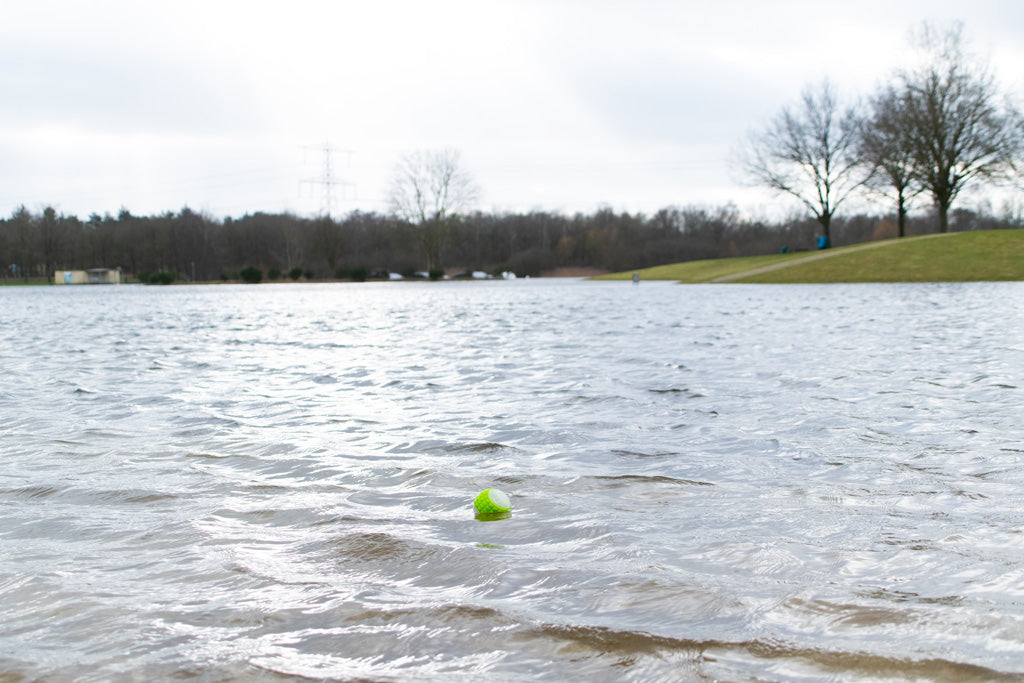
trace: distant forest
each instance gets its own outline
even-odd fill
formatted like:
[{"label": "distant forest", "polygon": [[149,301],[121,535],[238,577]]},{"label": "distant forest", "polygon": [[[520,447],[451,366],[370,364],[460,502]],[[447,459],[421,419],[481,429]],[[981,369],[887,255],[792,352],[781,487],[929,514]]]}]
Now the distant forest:
[{"label": "distant forest", "polygon": [[[165,281],[213,281],[241,279],[258,271],[263,281],[279,279],[327,280],[373,278],[396,272],[408,276],[425,270],[426,259],[414,225],[390,216],[355,211],[342,218],[307,218],[289,214],[255,214],[219,220],[187,208],[155,216],[137,216],[124,209],[116,216],[95,214],[84,220],[47,208],[36,214],[22,207],[0,223],[0,281],[52,279],[55,271],[101,267],[122,269],[127,279],[147,279],[160,272]],[[512,272],[519,276],[540,276],[570,269],[628,270],[668,263],[721,257],[755,255],[815,248],[820,226],[813,218],[800,216],[772,223],[744,218],[734,206],[665,208],[651,215],[602,209],[590,214],[565,215],[546,212],[499,214],[476,212],[450,220],[440,247],[440,265],[451,276],[465,271]],[[896,236],[895,216],[854,215],[833,220],[831,242],[837,246]],[[949,230],[1022,229],[1024,218],[1019,208],[995,212],[962,208],[950,211]],[[937,215],[931,210],[909,218],[906,234],[925,234],[939,230]]]}]

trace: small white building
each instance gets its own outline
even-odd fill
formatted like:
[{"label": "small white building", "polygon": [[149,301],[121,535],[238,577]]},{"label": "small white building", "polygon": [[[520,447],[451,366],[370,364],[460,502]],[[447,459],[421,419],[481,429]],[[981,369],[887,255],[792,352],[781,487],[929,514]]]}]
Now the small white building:
[{"label": "small white building", "polygon": [[59,270],[55,272],[54,279],[54,284],[62,285],[65,284],[120,284],[121,280],[121,274],[120,269],[98,268],[84,270]]}]

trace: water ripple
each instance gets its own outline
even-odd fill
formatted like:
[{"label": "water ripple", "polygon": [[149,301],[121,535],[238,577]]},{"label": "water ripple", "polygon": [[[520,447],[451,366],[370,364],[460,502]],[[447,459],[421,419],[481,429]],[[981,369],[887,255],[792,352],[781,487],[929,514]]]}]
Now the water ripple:
[{"label": "water ripple", "polygon": [[[0,669],[13,680],[239,679],[446,680],[486,676],[499,680],[1017,680],[1024,672],[1023,460],[1024,291],[1018,283],[807,287],[709,286],[523,281],[519,282],[148,288],[4,288],[0,293],[8,339],[0,351],[0,620]],[[514,512],[504,519],[477,521],[470,501],[487,486],[510,492]]]}]

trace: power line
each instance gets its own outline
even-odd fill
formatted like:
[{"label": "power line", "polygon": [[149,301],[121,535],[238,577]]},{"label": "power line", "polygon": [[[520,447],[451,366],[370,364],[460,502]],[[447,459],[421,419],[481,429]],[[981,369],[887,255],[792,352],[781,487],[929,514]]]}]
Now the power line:
[{"label": "power line", "polygon": [[[334,200],[334,188],[338,186],[354,186],[352,182],[336,178],[333,170],[332,155],[335,150],[330,144],[325,142],[321,145],[311,146],[304,146],[305,149],[317,150],[323,152],[323,164],[321,174],[318,178],[303,179],[300,183],[309,183],[319,186],[321,203],[320,214],[328,218],[332,215]],[[351,150],[341,150],[350,155]]]}]

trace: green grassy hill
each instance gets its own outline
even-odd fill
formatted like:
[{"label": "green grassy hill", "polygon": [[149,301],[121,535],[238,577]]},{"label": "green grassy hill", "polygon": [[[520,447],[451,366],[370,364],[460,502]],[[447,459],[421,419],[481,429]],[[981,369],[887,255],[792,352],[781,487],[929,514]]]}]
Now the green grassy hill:
[{"label": "green grassy hill", "polygon": [[[1024,230],[997,230],[921,236],[867,243],[822,251],[688,262],[638,270],[642,280],[673,280],[685,283],[729,282],[754,283],[919,282],[990,281],[1024,280]],[[633,275],[632,271],[603,276],[594,279],[629,280]]]}]

